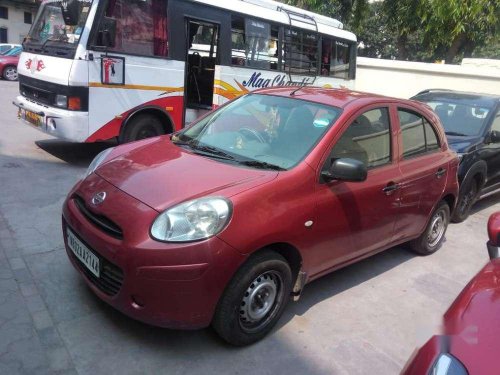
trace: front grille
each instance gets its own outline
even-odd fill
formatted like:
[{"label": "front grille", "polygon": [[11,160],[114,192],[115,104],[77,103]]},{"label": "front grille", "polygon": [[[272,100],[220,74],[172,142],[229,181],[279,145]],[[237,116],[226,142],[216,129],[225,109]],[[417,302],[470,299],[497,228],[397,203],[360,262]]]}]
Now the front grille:
[{"label": "front grille", "polygon": [[84,200],[79,196],[75,196],[74,201],[76,205],[82,214],[95,226],[112,237],[119,239],[123,239],[123,232],[121,228],[115,223],[104,216],[95,214],[88,209],[86,205]]},{"label": "front grille", "polygon": [[[99,258],[100,266],[100,277],[96,277],[73,253],[70,249],[68,252],[73,260],[75,261],[78,267],[93,284],[102,292],[111,297],[116,295],[119,291],[123,283],[124,277],[123,271],[117,266],[93,251],[94,254]],[[85,245],[89,249],[91,249],[79,236],[78,237]],[[72,233],[76,233],[73,230]]]},{"label": "front grille", "polygon": [[52,105],[55,100],[55,94],[52,92],[33,87],[26,84],[20,83],[20,91],[21,95],[27,98],[43,104]]}]

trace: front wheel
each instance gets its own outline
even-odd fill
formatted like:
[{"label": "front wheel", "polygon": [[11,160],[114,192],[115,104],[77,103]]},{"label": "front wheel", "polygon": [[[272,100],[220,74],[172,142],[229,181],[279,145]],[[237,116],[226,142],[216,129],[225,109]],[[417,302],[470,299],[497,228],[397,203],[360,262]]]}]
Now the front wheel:
[{"label": "front wheel", "polygon": [[416,239],[410,242],[410,245],[413,251],[421,255],[429,255],[437,251],[442,245],[450,219],[450,209],[448,205],[445,201],[441,201],[437,206],[432,215],[423,233]]},{"label": "front wheel", "polygon": [[15,81],[18,79],[18,75],[17,68],[13,66],[8,66],[4,69],[3,74],[3,78],[9,81]]},{"label": "front wheel", "polygon": [[251,257],[237,272],[226,288],[224,293],[220,300],[215,313],[212,325],[216,332],[227,342],[236,346],[242,346],[251,344],[261,339],[270,332],[279,319],[289,299],[292,286],[292,275],[290,267],[285,259],[275,252],[269,251]]}]

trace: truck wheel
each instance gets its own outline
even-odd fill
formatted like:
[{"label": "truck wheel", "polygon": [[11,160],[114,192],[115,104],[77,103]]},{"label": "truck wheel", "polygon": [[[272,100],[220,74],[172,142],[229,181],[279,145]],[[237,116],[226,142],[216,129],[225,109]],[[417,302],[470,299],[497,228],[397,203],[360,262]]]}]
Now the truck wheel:
[{"label": "truck wheel", "polygon": [[410,246],[414,252],[420,255],[429,255],[437,251],[442,245],[450,219],[450,209],[448,205],[445,201],[441,201],[437,206],[432,215],[423,233],[416,239],[410,242]]},{"label": "truck wheel", "polygon": [[126,127],[120,140],[120,143],[126,143],[140,140],[165,134],[165,130],[159,118],[151,114],[141,114],[133,117],[126,125]]},{"label": "truck wheel", "polygon": [[292,273],[289,265],[283,257],[275,252],[270,251],[257,254],[249,259],[236,273],[228,285],[219,302],[213,320],[212,325],[216,332],[227,342],[236,346],[242,346],[251,344],[261,339],[270,332],[279,319],[290,297],[292,285]]},{"label": "truck wheel", "polygon": [[473,206],[477,199],[478,193],[478,185],[477,181],[473,177],[464,183],[460,191],[458,202],[452,217],[452,221],[455,223],[459,223],[465,221],[469,215],[471,207]]},{"label": "truck wheel", "polygon": [[3,72],[3,78],[10,81],[16,81],[18,78],[17,68],[14,66],[6,66]]}]

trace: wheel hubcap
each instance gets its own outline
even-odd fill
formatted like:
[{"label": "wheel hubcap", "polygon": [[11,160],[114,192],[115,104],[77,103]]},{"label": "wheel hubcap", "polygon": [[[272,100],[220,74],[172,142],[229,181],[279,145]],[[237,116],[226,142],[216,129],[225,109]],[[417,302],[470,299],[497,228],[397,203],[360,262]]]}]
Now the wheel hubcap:
[{"label": "wheel hubcap", "polygon": [[431,221],[431,224],[428,236],[427,235],[428,244],[432,247],[436,246],[440,241],[444,234],[446,225],[445,224],[445,217],[444,213],[440,211],[434,215]]},{"label": "wheel hubcap", "polygon": [[282,300],[282,281],[280,275],[271,271],[262,274],[255,278],[245,292],[241,302],[239,310],[240,318],[240,323],[243,329],[247,331],[256,331],[267,323],[274,315]]},{"label": "wheel hubcap", "polygon": [[10,68],[6,70],[6,76],[9,80],[13,80],[17,79],[17,71],[15,69],[11,68]]}]

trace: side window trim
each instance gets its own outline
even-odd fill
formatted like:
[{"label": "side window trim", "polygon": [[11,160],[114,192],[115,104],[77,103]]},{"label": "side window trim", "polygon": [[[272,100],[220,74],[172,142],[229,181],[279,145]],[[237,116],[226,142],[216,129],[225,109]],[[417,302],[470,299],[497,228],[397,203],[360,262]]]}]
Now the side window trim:
[{"label": "side window trim", "polygon": [[[437,152],[442,148],[442,141],[439,136],[435,129],[433,123],[426,116],[411,108],[398,106],[396,109],[397,113],[396,114],[399,122],[399,126],[402,134],[403,130],[399,113],[401,111],[407,112],[419,117],[422,121],[421,125],[423,129],[425,146],[425,151],[421,152],[407,156],[404,155],[404,144],[405,143],[401,142],[402,151],[401,149],[401,156],[402,160],[408,160]],[[438,143],[438,147],[434,149],[428,150],[428,144],[427,131],[425,125],[426,121],[432,129],[436,138]],[[401,141],[403,140],[401,136]]]}]

